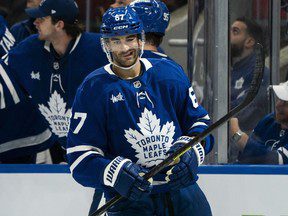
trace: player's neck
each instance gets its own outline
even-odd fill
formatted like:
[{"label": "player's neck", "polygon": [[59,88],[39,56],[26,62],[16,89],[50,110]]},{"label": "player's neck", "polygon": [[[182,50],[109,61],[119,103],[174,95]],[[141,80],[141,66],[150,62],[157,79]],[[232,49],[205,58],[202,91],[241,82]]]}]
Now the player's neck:
[{"label": "player's neck", "polygon": [[51,41],[52,44],[54,49],[57,53],[58,54],[61,56],[65,54],[69,44],[72,39],[73,38],[65,33],[63,33],[63,34],[56,37],[52,40]]},{"label": "player's neck", "polygon": [[112,65],[112,69],[115,74],[119,77],[123,79],[132,79],[139,76],[141,72],[141,64],[139,59],[138,59],[136,64],[135,65],[135,66],[130,69],[126,70],[118,67],[114,65]]},{"label": "player's neck", "polygon": [[158,52],[157,47],[148,43],[145,43],[144,48],[144,50],[150,50],[148,51]]}]

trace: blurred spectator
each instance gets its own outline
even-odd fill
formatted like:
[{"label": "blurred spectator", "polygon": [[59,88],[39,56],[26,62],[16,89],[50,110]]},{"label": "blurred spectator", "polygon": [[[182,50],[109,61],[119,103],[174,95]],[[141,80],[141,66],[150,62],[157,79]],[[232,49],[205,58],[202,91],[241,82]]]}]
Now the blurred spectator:
[{"label": "blurred spectator", "polygon": [[273,85],[272,88],[277,98],[275,105],[275,113],[269,114],[262,119],[258,124],[251,135],[249,137],[245,134],[245,139],[242,139],[237,142],[239,149],[241,149],[241,153],[239,156],[239,163],[264,164],[288,164],[288,80],[284,83],[280,83],[279,85]]},{"label": "blurred spectator", "polygon": [[[24,39],[30,35],[33,34],[37,33],[37,30],[34,24],[33,24],[35,20],[34,18],[30,18],[23,21],[17,23],[12,26],[10,30],[16,39],[17,43],[21,42]],[[27,0],[26,8],[33,8],[38,7],[41,1],[42,0]]]},{"label": "blurred spectator", "polygon": [[1,0],[0,3],[0,58],[6,54],[14,45],[15,43],[15,39],[11,33],[10,32],[7,26],[9,26],[8,25],[5,19],[9,11],[9,4],[10,6],[9,0]]},{"label": "blurred spectator", "polygon": [[130,4],[130,3],[134,1],[135,0],[115,0],[115,2],[109,6],[113,8],[114,8],[126,6]]},{"label": "blurred spectator", "polygon": [[[241,103],[245,97],[252,81],[256,58],[254,51],[255,44],[260,42],[264,47],[264,37],[262,29],[257,23],[252,20],[245,17],[240,17],[232,24],[230,32],[231,54],[232,60],[231,83],[231,108],[235,107]],[[269,110],[269,102],[267,94],[267,89],[269,85],[269,70],[265,67],[263,80],[258,94],[251,104],[249,105],[241,112],[237,116],[241,130],[237,131],[232,131],[235,121],[230,121],[232,140],[233,142],[237,142],[241,137],[243,131],[249,135],[259,120],[267,114]],[[235,145],[230,145],[230,154],[229,159],[231,163],[236,160],[238,153],[237,149],[232,148]]]},{"label": "blurred spectator", "polygon": [[[100,36],[96,34],[83,32],[83,26],[77,21],[78,13],[78,8],[73,0],[46,0],[38,7],[25,10],[31,17],[35,18],[35,24],[38,31],[38,35],[31,35],[25,40],[9,52],[7,57],[1,61],[0,85],[3,89],[0,95],[0,120],[1,124],[0,137],[0,160],[6,157],[20,157],[24,154],[32,155],[36,153],[44,150],[54,145],[51,151],[53,163],[58,163],[64,161],[64,151],[61,147],[66,148],[66,138],[69,126],[69,119],[72,105],[77,88],[87,75],[92,71],[108,63],[106,56],[102,50],[100,42]],[[36,114],[27,119],[26,116],[30,116],[32,110]]]}]

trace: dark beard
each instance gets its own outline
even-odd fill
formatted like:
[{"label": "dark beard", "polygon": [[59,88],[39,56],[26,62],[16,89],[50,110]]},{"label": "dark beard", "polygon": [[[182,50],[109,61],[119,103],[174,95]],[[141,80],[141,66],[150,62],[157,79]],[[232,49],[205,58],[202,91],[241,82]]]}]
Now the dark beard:
[{"label": "dark beard", "polygon": [[238,57],[240,57],[242,54],[244,50],[244,46],[240,46],[235,44],[231,44],[231,57],[232,59]]}]

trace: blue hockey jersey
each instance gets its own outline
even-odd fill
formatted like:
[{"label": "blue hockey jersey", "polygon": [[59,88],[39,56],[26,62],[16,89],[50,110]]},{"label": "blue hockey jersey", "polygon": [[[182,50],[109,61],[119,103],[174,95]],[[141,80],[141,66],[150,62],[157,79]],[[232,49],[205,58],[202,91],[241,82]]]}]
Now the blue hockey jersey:
[{"label": "blue hockey jersey", "polygon": [[171,60],[173,60],[165,54],[163,53],[152,51],[148,50],[144,50],[142,57],[143,58],[163,58]]},{"label": "blue hockey jersey", "polygon": [[[118,156],[130,159],[134,162],[148,169],[160,163],[166,157],[166,153],[176,139],[182,135],[194,135],[200,133],[207,128],[210,119],[207,113],[197,102],[195,95],[188,79],[180,66],[170,60],[162,59],[146,59],[141,59],[143,71],[142,76],[129,80],[123,80],[116,76],[111,69],[111,65],[107,65],[103,68],[97,70],[90,74],[78,90],[76,96],[72,111],[71,123],[67,143],[67,155],[73,177],[82,185],[95,188],[102,188],[106,193],[108,188],[102,185],[101,173],[103,173],[105,166],[113,159]],[[208,136],[205,151],[209,152],[212,147]]]},{"label": "blue hockey jersey", "polygon": [[[264,70],[263,79],[259,91],[256,97],[244,110],[237,114],[239,121],[239,125],[242,130],[247,133],[250,134],[257,124],[264,116],[268,114],[269,104],[267,93],[267,88],[269,87],[270,75],[269,69],[266,66]],[[238,62],[233,65],[233,69],[231,73],[231,109],[237,106],[243,101],[247,94],[254,74],[253,72],[255,67],[256,62],[256,58],[255,54],[252,54]]]},{"label": "blue hockey jersey", "polygon": [[7,27],[8,26],[6,21],[3,16],[0,15],[0,57],[4,56],[13,46],[14,48],[15,40],[15,39]]},{"label": "blue hockey jersey", "polygon": [[[69,118],[71,114],[71,108],[77,89],[86,76],[94,70],[108,63],[106,56],[103,52],[100,43],[98,34],[87,33],[83,33],[76,38],[76,40],[70,43],[66,53],[63,57],[59,58],[50,43],[38,40],[38,35],[33,35],[29,37],[12,50],[9,53],[5,59],[1,62],[0,69],[0,88],[2,85],[1,104],[0,117],[2,123],[2,118],[10,118],[14,113],[7,114],[8,110],[17,104],[27,100],[27,96],[30,96],[37,109],[41,114],[39,118],[43,118],[49,125],[50,129],[53,133],[54,139],[57,139],[65,148],[67,135],[69,124]],[[18,128],[17,123],[6,121],[8,125],[0,130],[7,131],[14,126],[14,133],[4,134],[0,138],[0,143],[7,143],[7,139],[11,141],[16,138],[15,134],[20,135],[17,131],[21,131],[21,139],[26,139],[24,128]],[[24,116],[28,114],[20,109],[18,112]],[[42,126],[34,125],[34,127],[44,128]],[[18,143],[22,140],[18,137]],[[18,145],[14,143],[15,149]],[[5,111],[6,114],[1,115]]]},{"label": "blue hockey jersey", "polygon": [[282,129],[280,124],[275,120],[274,113],[272,113],[264,117],[256,127],[253,132],[249,138],[245,147],[242,153],[240,154],[239,159],[240,163],[265,164],[288,164],[288,129]]}]

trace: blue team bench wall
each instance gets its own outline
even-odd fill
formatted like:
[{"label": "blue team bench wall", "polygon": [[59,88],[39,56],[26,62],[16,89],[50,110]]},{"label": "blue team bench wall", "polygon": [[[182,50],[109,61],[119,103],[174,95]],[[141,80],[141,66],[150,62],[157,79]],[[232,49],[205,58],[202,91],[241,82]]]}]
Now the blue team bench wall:
[{"label": "blue team bench wall", "polygon": [[[250,174],[281,175],[288,175],[288,165],[206,165],[199,167],[199,174],[229,174],[233,175],[242,174]],[[0,173],[70,173],[69,167],[66,165],[38,165],[30,164],[32,165],[22,164],[16,164],[18,165],[10,164],[0,164]]]}]

